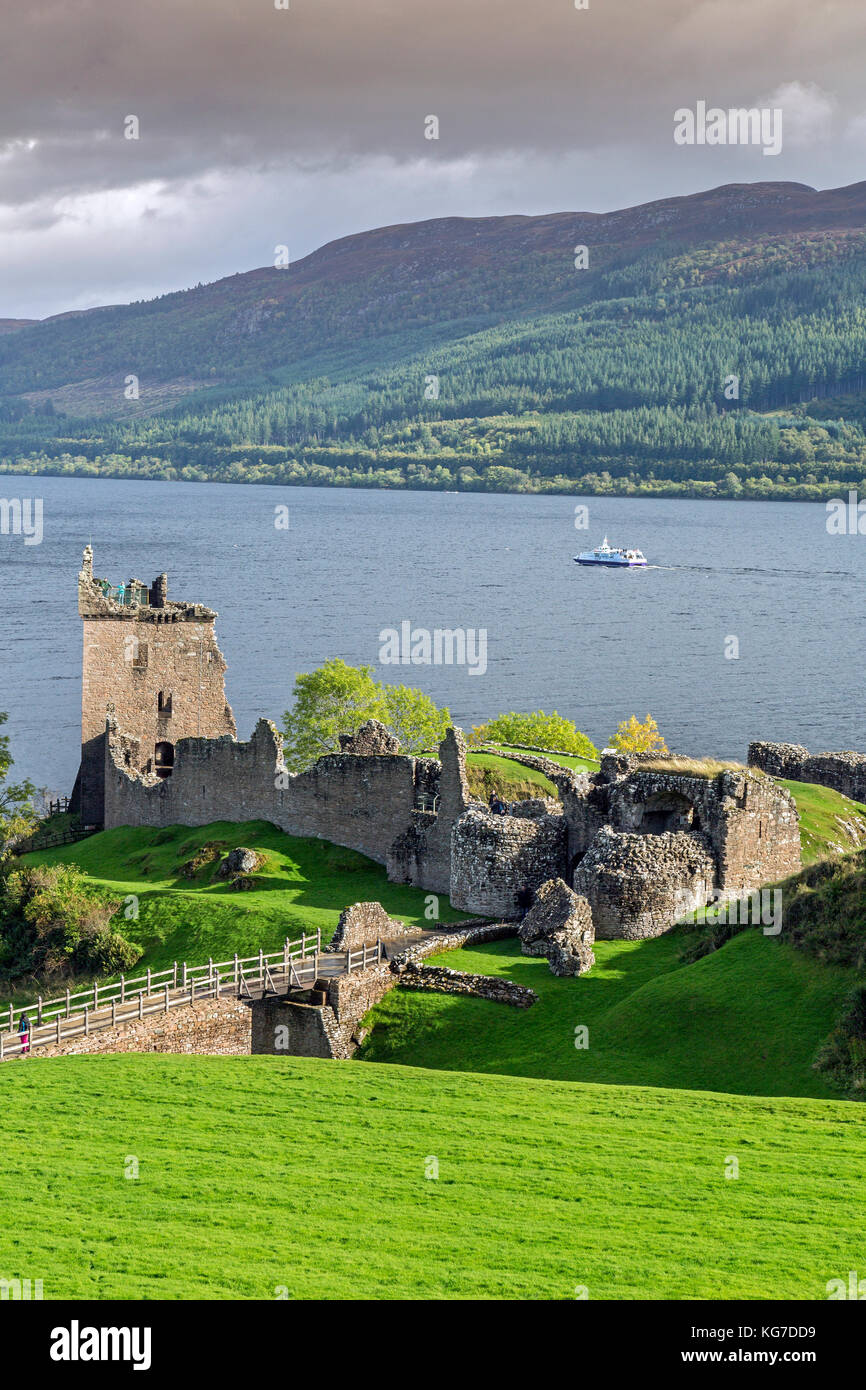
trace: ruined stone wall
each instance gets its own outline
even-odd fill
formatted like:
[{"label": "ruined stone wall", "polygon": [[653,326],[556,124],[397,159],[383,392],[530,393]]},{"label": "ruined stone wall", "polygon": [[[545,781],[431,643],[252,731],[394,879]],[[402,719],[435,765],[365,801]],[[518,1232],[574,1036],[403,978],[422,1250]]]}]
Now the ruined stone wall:
[{"label": "ruined stone wall", "polygon": [[533,891],[549,878],[562,877],[567,873],[567,825],[562,814],[525,817],[492,815],[486,808],[471,806],[453,826],[451,848],[451,903],[458,908],[499,918],[516,919],[529,907]]},{"label": "ruined stone wall", "polygon": [[327,948],[330,951],[351,951],[397,937],[411,934],[412,930],[402,923],[391,918],[379,902],[354,903],[341,913],[336,930]]},{"label": "ruined stone wall", "polygon": [[221,998],[177,1007],[83,1036],[36,1049],[30,1056],[36,1058],[69,1055],[136,1052],[152,1052],[206,1055],[245,1055],[251,1053],[251,1006],[235,998]]},{"label": "ruined stone wall", "polygon": [[171,778],[137,777],[124,764],[112,730],[105,774],[105,825],[204,825],[218,820],[241,821],[260,819],[272,822],[291,835],[318,837],[359,851],[384,864],[392,843],[411,821],[415,799],[415,761],[408,757],[335,754],[321,759],[310,770],[293,777],[285,772],[279,736],[273,724],[261,719],[248,743],[229,739],[180,741],[175,750],[175,764]]},{"label": "ruined stone wall", "polygon": [[406,882],[434,892],[449,893],[452,873],[452,828],[471,802],[466,772],[466,753],[465,740],[461,729],[451,728],[440,746],[440,769],[438,785],[438,804],[435,816],[415,812],[403,830],[394,836],[387,862],[389,877],[394,881]]},{"label": "ruined stone wall", "polygon": [[661,832],[689,832],[703,835],[716,861],[716,888],[724,895],[745,891],[796,872],[800,866],[799,816],[789,793],[764,776],[734,767],[709,777],[662,771],[642,771],[640,758],[604,758],[602,774],[590,781],[589,792],[569,801],[565,809],[574,841],[587,838],[586,850],[594,842],[600,827],[607,825],[619,832],[652,836]]},{"label": "ruined stone wall", "polygon": [[470,919],[448,931],[438,931],[419,943],[411,944],[392,959],[392,969],[397,970],[408,961],[418,962],[438,953],[516,936],[516,927],[510,922],[492,922],[482,919]]},{"label": "ruined stone wall", "polygon": [[388,755],[374,756],[335,754],[321,758],[308,771],[283,780],[287,783],[277,791],[275,810],[270,818],[290,835],[319,837],[358,850],[380,863],[386,863],[392,842],[409,826],[416,798],[415,775],[416,760],[410,757]]},{"label": "ruined stone wall", "polygon": [[277,807],[276,777],[282,764],[275,729],[266,721],[260,721],[250,741],[244,744],[228,736],[217,739],[184,739],[175,747],[175,763],[172,777],[160,780],[153,776],[139,777],[123,763],[122,755],[117,752],[115,728],[109,728],[109,754],[105,769],[104,820],[106,829],[122,825],[166,826],[171,825],[203,825],[220,820],[243,821],[258,819],[276,821]]},{"label": "ruined stone wall", "polygon": [[749,745],[748,756],[749,765],[760,768],[770,776],[827,786],[860,803],[866,803],[866,754],[851,751],[825,752],[811,755],[804,746],[781,743],[754,742]]},{"label": "ruined stone wall", "polygon": [[717,887],[723,896],[733,896],[785,878],[801,869],[801,849],[799,816],[793,796],[770,779],[759,775],[743,773],[724,773],[720,779],[723,798],[720,809],[722,824],[717,843]]},{"label": "ruined stone wall", "polygon": [[409,962],[398,977],[399,986],[413,990],[443,994],[475,997],[520,1008],[528,1008],[537,1002],[538,996],[532,989],[502,978],[469,973],[442,967],[424,966]]},{"label": "ruined stone wall", "polygon": [[716,870],[714,854],[704,836],[682,832],[670,832],[654,835],[620,833],[604,826],[574,874],[574,890],[589,902],[596,939],[642,939],[660,935],[686,914],[703,905],[712,897]]}]

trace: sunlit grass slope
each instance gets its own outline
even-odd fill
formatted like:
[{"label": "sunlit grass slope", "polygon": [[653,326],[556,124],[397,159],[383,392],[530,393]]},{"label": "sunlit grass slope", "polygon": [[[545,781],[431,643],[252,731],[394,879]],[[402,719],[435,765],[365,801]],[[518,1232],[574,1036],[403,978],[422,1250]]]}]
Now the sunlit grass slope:
[{"label": "sunlit grass slope", "polygon": [[[811,1064],[853,982],[850,970],[822,964],[759,930],[748,930],[693,965],[680,963],[684,934],[681,929],[644,942],[602,941],[595,943],[596,966],[582,978],[553,977],[545,959],[522,956],[517,940],[496,942],[436,958],[451,967],[508,978],[536,990],[540,1001],[525,1011],[473,998],[395,991],[382,1000],[367,1018],[376,1026],[363,1048],[363,1058],[433,1068],[511,1074],[568,1080],[690,1088],[751,1094],[825,1097],[834,1094]],[[589,1047],[575,1047],[577,1026],[587,1027]]]},{"label": "sunlit grass slope", "polygon": [[[161,830],[125,827],[106,831],[73,845],[25,856],[24,863],[74,862],[121,901],[133,894],[138,900],[138,921],[125,918],[123,906],[114,919],[120,931],[146,949],[141,964],[159,968],[181,958],[197,963],[280,948],[286,936],[293,938],[321,927],[324,940],[328,940],[344,907],[356,901],[379,900],[390,914],[409,924],[425,925],[425,893],[411,886],[388,883],[385,868],[362,855],[321,840],[289,837],[272,824],[263,821],[237,824],[227,822],[194,828],[175,826]],[[233,889],[214,873],[221,857],[236,845],[252,848],[262,856],[262,864],[253,874],[254,886],[244,892]],[[187,878],[184,871],[205,846],[217,846],[216,858],[208,859]],[[440,921],[460,918],[443,895],[439,900]]]},{"label": "sunlit grass slope", "polygon": [[[826,1298],[826,1281],[857,1267],[862,1257],[866,1128],[862,1108],[845,1103],[760,1099],[626,1087],[576,1086],[556,1082],[287,1058],[206,1058],[123,1055],[7,1063],[0,1071],[4,1162],[0,1176],[0,1276],[43,1278],[45,1298],[274,1298],[284,1289],[290,1298],[573,1298],[582,1286],[591,1299]],[[297,1316],[287,1308],[275,1325],[290,1334]]]}]

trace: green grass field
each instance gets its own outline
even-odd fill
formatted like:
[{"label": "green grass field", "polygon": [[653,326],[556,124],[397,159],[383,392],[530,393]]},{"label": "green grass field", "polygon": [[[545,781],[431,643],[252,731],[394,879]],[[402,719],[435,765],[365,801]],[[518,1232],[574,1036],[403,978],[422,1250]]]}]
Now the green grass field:
[{"label": "green grass field", "polygon": [[[141,964],[159,970],[177,959],[197,963],[281,948],[284,940],[322,929],[323,940],[329,940],[343,908],[356,901],[379,900],[391,915],[410,924],[424,925],[425,893],[410,886],[388,883],[384,867],[358,853],[321,840],[290,837],[268,822],[224,823],[195,828],[175,826],[162,830],[123,827],[106,831],[75,844],[24,856],[26,864],[68,862],[78,863],[93,881],[121,899],[133,894],[138,900],[138,921],[125,919],[123,906],[113,919],[126,937],[145,948]],[[254,875],[255,888],[236,892],[214,876],[217,860],[205,865],[189,880],[181,871],[204,845],[216,842],[228,849],[242,844],[263,854],[264,862]],[[439,910],[441,921],[456,920],[465,915],[452,910],[447,898],[440,895]]]},{"label": "green grass field", "polygon": [[[765,1095],[829,1097],[835,1094],[810,1064],[830,1030],[853,983],[851,970],[823,965],[758,930],[745,931],[719,950],[691,965],[680,964],[683,928],[645,942],[597,941],[595,967],[584,977],[553,977],[545,959],[522,956],[517,940],[505,940],[430,959],[453,968],[505,977],[536,990],[540,1002],[524,1011],[473,998],[394,990],[366,1018],[375,1027],[362,1049],[364,1059],[448,1070],[465,1070],[566,1080],[671,1087]],[[575,1028],[581,1024],[589,1029],[589,1048],[575,1047]]]},{"label": "green grass field", "polygon": [[787,788],[794,797],[800,817],[800,834],[803,863],[808,865],[826,857],[848,852],[859,845],[866,843],[866,806],[852,800],[830,788],[804,783],[779,779],[781,785]]},{"label": "green grass field", "polygon": [[470,752],[467,756],[467,771],[470,790],[473,795],[486,800],[491,791],[496,791],[504,800],[521,800],[525,795],[556,797],[556,788],[543,773],[494,754]]},{"label": "green grass field", "polygon": [[[862,1265],[866,1116],[852,1104],[601,1086],[285,1058],[206,1058],[128,1055],[24,1061],[3,1066],[0,1277],[43,1278],[45,1298],[275,1298],[282,1289],[291,1298],[572,1298],[584,1287],[590,1299],[826,1299],[826,1282]],[[123,1175],[137,1159],[138,1180]],[[426,1178],[436,1159],[439,1179]]]},{"label": "green grass field", "polygon": [[[0,1277],[43,1279],[45,1299],[504,1298],[597,1299],[825,1299],[827,1282],[862,1266],[866,1111],[835,1095],[811,1063],[859,972],[749,928],[689,966],[680,957],[690,929],[683,926],[653,941],[596,943],[596,967],[581,979],[559,979],[510,939],[439,957],[452,968],[505,976],[536,989],[540,1001],[528,1011],[476,1000],[394,990],[367,1018],[376,1025],[355,1063],[288,1058],[133,1055],[25,1059],[0,1066],[0,1128],[6,1156],[0,1174]],[[268,949],[319,925],[328,936],[346,903],[378,898],[392,915],[423,926],[425,893],[388,882],[381,865],[322,841],[293,839],[262,822],[155,831],[119,829],[24,862],[76,862],[117,897],[137,896],[140,919],[121,923],[155,969],[181,957],[194,962]],[[803,818],[804,856],[809,863],[835,852],[862,809],[826,789],[790,784]],[[183,866],[215,841],[224,849],[247,844],[265,856],[251,891],[235,892],[214,877],[215,858],[186,878]],[[507,784],[545,787],[543,775],[494,755],[477,755]],[[813,890],[832,916],[832,885]],[[588,1028],[588,1049],[574,1047],[577,1027]],[[442,920],[459,917],[441,897]]]}]

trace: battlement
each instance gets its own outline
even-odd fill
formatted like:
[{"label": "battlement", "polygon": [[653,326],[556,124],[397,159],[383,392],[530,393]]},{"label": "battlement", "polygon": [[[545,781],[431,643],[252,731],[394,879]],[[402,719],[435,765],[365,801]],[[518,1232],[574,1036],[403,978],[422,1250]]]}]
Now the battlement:
[{"label": "battlement", "polygon": [[78,576],[78,610],[81,618],[117,619],[156,623],[191,622],[212,622],[218,614],[201,604],[167,600],[168,581],[165,573],[156,577],[150,585],[134,577],[115,585],[110,580],[93,575],[93,548],[89,545],[84,549],[82,566]]}]

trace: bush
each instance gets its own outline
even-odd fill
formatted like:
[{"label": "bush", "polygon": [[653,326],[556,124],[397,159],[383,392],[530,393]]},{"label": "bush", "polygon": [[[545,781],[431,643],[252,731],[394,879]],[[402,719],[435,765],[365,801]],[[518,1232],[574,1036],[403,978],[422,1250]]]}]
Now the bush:
[{"label": "bush", "polygon": [[621,721],[612,740],[612,747],[622,753],[653,753],[666,754],[668,751],[665,743],[652,716],[648,712],[645,721],[641,722],[633,715],[627,720]]},{"label": "bush", "polygon": [[513,712],[497,716],[494,720],[474,728],[470,742],[475,746],[486,742],[513,746],[524,745],[556,752],[562,752],[597,761],[600,755],[588,737],[578,730],[575,724],[555,711],[550,715],[540,710],[533,713],[522,714]]},{"label": "bush", "polygon": [[866,987],[858,986],[853,992],[834,1030],[821,1048],[814,1064],[816,1070],[824,1073],[832,1086],[844,1092],[851,1099],[866,1099]]},{"label": "bush", "polygon": [[0,882],[0,975],[11,983],[27,978],[49,982],[81,975],[113,974],[131,967],[143,953],[111,926],[111,919],[120,904],[90,885],[77,865],[43,865],[8,871]]}]

